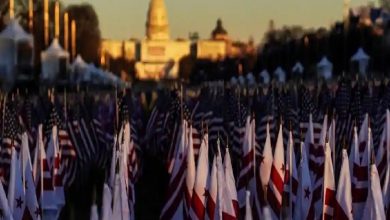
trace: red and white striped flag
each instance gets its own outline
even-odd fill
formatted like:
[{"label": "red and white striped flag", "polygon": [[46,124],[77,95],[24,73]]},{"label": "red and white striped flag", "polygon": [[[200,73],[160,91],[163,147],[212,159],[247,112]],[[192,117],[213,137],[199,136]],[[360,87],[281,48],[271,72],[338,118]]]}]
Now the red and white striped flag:
[{"label": "red and white striped flag", "polygon": [[324,174],[323,195],[323,206],[322,219],[333,219],[334,213],[335,203],[336,191],[334,173],[332,160],[331,153],[332,153],[330,147],[329,143],[325,143],[325,155]]},{"label": "red and white striped flag", "polygon": [[217,156],[215,155],[213,159],[213,163],[212,163],[210,179],[209,178],[207,189],[208,193],[207,200],[207,217],[206,219],[214,220],[215,219],[219,219],[214,217],[216,217],[217,211],[217,200],[218,192],[217,167]]},{"label": "red and white striped flag", "polygon": [[390,149],[390,115],[389,110],[386,110],[386,120],[384,126],[383,124],[383,129],[380,141],[376,155],[376,163],[378,171],[380,178],[382,188],[385,189],[385,179],[388,171],[389,157],[388,153]]},{"label": "red and white striped flag", "polygon": [[358,138],[356,128],[355,130],[355,134],[353,146],[351,153],[350,159],[352,164],[351,166],[352,172],[352,188],[353,208],[354,220],[361,219],[364,209],[367,198],[369,181],[368,177],[369,159],[368,152],[369,154],[369,137],[368,116],[367,114],[362,124]]},{"label": "red and white striped flag", "polygon": [[188,152],[187,153],[186,164],[187,162],[186,168],[187,166],[186,177],[186,181],[184,194],[185,196],[185,201],[184,199],[185,207],[184,205],[185,213],[189,217],[191,204],[195,181],[196,171],[194,153],[192,138],[192,130],[191,125],[188,130],[187,128],[186,147]]},{"label": "red and white striped flag", "polygon": [[37,146],[35,150],[34,170],[37,192],[38,200],[41,201],[41,206],[42,210],[57,210],[58,208],[57,203],[55,197],[55,192],[53,186],[53,182],[51,174],[46,156],[46,153],[44,147],[43,140],[42,125],[39,125],[38,130]]},{"label": "red and white striped flag", "polygon": [[241,209],[245,207],[246,197],[246,191],[251,189],[250,185],[254,178],[254,145],[255,135],[254,130],[255,124],[254,120],[251,120],[250,117],[247,117],[245,129],[245,133],[243,145],[243,154],[241,160],[241,168],[239,176],[237,185],[238,193],[238,201]]},{"label": "red and white striped flag", "polygon": [[285,168],[284,150],[283,141],[283,136],[282,125],[280,125],[275,150],[270,179],[267,190],[268,190],[267,195],[267,199],[270,206],[272,210],[272,219],[279,219],[280,217],[282,206],[282,202],[284,186]]},{"label": "red and white striped flag", "polygon": [[176,144],[177,149],[174,151],[176,152],[169,184],[168,189],[166,202],[162,210],[160,217],[161,220],[170,219],[183,219],[187,216],[184,215],[184,205],[183,201],[184,197],[184,192],[186,181],[186,165],[187,151],[186,147],[187,129],[187,122],[184,120],[182,123],[179,134],[178,144]]},{"label": "red and white striped flag", "polygon": [[368,196],[366,204],[364,208],[363,216],[362,219],[373,219],[377,220],[381,219],[386,219],[385,211],[383,201],[383,199],[378,172],[375,163],[372,163],[370,167],[370,184]]},{"label": "red and white striped flag", "polygon": [[52,177],[52,182],[54,190],[54,194],[57,205],[60,211],[65,204],[65,199],[64,190],[62,182],[62,177],[60,172],[59,174],[60,162],[60,153],[59,149],[58,130],[56,125],[52,126],[52,130],[48,144],[47,151],[47,159],[50,171]]},{"label": "red and white striped flag", "polygon": [[226,180],[226,185],[228,192],[227,192],[229,195],[231,199],[235,211],[235,215],[238,219],[239,213],[239,206],[238,202],[236,186],[233,172],[229,150],[227,147],[226,149],[224,161],[225,176]]},{"label": "red and white striped flag", "polygon": [[307,155],[306,154],[305,144],[301,142],[301,158],[299,166],[299,180],[297,198],[296,204],[294,212],[294,219],[312,219],[315,217],[313,216],[309,217],[309,210],[311,206],[312,194],[313,193],[309,171]]},{"label": "red and white striped flag", "polygon": [[[289,139],[287,147],[286,168],[285,179],[285,183],[284,190],[286,194],[285,198],[288,202],[288,218],[292,219],[293,217],[294,209],[296,201],[297,192],[298,186],[298,176],[296,164],[296,160],[294,148],[294,140],[292,135],[292,131],[290,131],[289,134]],[[292,177],[290,180],[290,176]]]},{"label": "red and white striped flag", "polygon": [[334,214],[334,219],[346,219],[351,220],[353,219],[352,206],[352,194],[351,177],[349,163],[348,154],[346,149],[342,149],[342,163],[339,178],[338,186],[337,190],[335,207]]},{"label": "red and white striped flag", "polygon": [[[310,211],[310,215],[315,214],[316,219],[322,218],[321,217],[323,206],[322,207],[323,195],[322,191],[323,187],[324,166],[325,158],[325,142],[328,128],[327,125],[328,118],[326,114],[323,121],[323,122],[319,140],[318,144],[311,141],[312,137],[310,139],[309,145],[306,145],[307,149],[309,153],[309,166],[311,178],[313,189],[312,206]],[[314,126],[312,122],[312,117],[310,117],[310,127]],[[309,135],[313,135],[310,130]]]},{"label": "red and white striped flag", "polygon": [[209,159],[208,157],[209,153],[208,138],[208,134],[205,134],[201,141],[199,152],[195,183],[193,192],[192,197],[190,213],[190,219],[198,219],[202,220],[205,218],[206,206],[206,198],[208,193],[207,190],[207,181],[209,177]]}]

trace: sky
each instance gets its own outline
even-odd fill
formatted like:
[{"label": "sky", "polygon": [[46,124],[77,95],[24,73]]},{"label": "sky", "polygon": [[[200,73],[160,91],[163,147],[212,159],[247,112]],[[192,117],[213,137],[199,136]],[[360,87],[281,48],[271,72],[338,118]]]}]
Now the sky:
[{"label": "sky", "polygon": [[[198,32],[201,39],[209,38],[218,18],[221,18],[224,26],[233,40],[239,40],[246,41],[252,36],[257,43],[262,39],[263,34],[268,27],[270,18],[274,20],[276,28],[286,25],[301,25],[308,28],[329,27],[331,23],[342,19],[343,0],[165,0],[169,18],[171,38],[187,38],[190,32]],[[62,0],[66,4],[75,4],[87,2],[93,5],[99,17],[100,27],[103,38],[122,40],[132,38],[144,39],[145,33],[145,23],[149,0]],[[368,0],[352,0],[351,6],[366,5]]]}]

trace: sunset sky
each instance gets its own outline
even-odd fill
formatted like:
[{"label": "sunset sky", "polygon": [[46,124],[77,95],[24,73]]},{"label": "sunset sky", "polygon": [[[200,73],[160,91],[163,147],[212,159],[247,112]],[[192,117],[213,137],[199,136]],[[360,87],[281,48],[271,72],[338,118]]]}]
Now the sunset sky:
[{"label": "sunset sky", "polygon": [[[270,19],[274,19],[276,27],[286,25],[299,24],[305,27],[328,27],[333,22],[342,19],[342,14],[343,0],[165,0],[167,8],[170,25],[171,37],[176,38],[180,37],[187,38],[189,32],[197,31],[201,38],[209,38],[211,30],[215,27],[215,23],[218,17],[222,19],[225,27],[233,40],[246,40],[252,35],[257,43],[260,41],[267,27]],[[133,37],[141,39],[144,38],[146,16],[149,0],[63,0],[65,4],[88,2],[92,4],[95,8],[99,17],[102,34],[103,38],[120,39],[127,39]],[[368,0],[352,0],[352,6],[367,4]]]}]

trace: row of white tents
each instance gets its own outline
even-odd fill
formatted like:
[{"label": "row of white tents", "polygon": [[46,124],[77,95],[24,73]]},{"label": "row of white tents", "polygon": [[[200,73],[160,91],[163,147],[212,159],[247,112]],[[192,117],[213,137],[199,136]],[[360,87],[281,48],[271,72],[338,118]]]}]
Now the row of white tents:
[{"label": "row of white tents", "polygon": [[62,67],[61,62],[66,65],[66,78],[70,83],[77,84],[83,83],[87,84],[102,85],[122,85],[125,83],[117,76],[111,72],[101,69],[97,67],[92,63],[87,64],[79,54],[70,65],[69,60],[70,56],[68,52],[62,48],[57,39],[54,39],[48,49],[42,52],[41,56],[42,64],[42,69],[41,80],[48,82],[53,82],[62,77],[60,75]]},{"label": "row of white tents", "polygon": [[[359,48],[355,54],[351,58],[351,63],[357,65],[355,71],[361,75],[365,76],[367,73],[370,57],[366,54],[362,48]],[[317,64],[317,71],[318,75],[326,80],[330,80],[333,76],[333,65],[325,55]],[[273,74],[277,81],[282,82],[282,83],[286,82],[286,73],[281,66],[278,66],[273,73]],[[297,74],[303,74],[305,69],[303,65],[298,61],[291,70],[292,73]],[[266,84],[270,82],[271,78],[270,73],[266,70],[260,71],[259,77]]]},{"label": "row of white tents", "polygon": [[[365,76],[368,68],[370,57],[366,54],[362,48],[359,48],[355,54],[351,58],[350,62],[357,65],[356,71],[361,75]],[[317,70],[318,76],[328,80],[332,79],[333,75],[333,65],[325,55],[317,64]],[[255,77],[254,77],[253,73],[249,73],[246,77],[242,76],[237,77],[233,77],[230,81],[231,84],[237,84],[244,85],[246,84],[251,85],[256,83]],[[274,70],[273,75],[274,78],[277,82],[284,83],[286,82],[286,73],[283,68],[279,66]],[[259,78],[262,83],[267,84],[271,82],[271,74],[265,69],[259,73]],[[304,73],[304,66],[299,61],[292,67],[291,72],[296,75],[300,75]]]},{"label": "row of white tents", "polygon": [[[54,83],[59,79],[64,80],[61,73],[65,73],[65,80],[71,83],[86,83],[110,85],[120,85],[124,83],[121,79],[114,74],[98,68],[93,64],[88,64],[78,55],[71,65],[69,52],[63,49],[59,43],[58,39],[55,38],[47,49],[41,53],[42,72],[40,76],[42,81]],[[12,19],[0,34],[0,79],[5,82],[11,83],[15,82],[18,71],[18,67],[22,63],[31,67],[32,70],[34,58],[34,39],[32,35],[24,31],[17,19]],[[28,45],[30,52],[27,57],[27,58],[20,53],[26,53],[19,48],[27,46]]]},{"label": "row of white tents", "polygon": [[[98,68],[93,64],[87,64],[79,55],[70,65],[70,56],[68,52],[62,48],[57,39],[53,39],[52,43],[46,50],[41,53],[42,69],[41,80],[48,82],[54,82],[60,78],[68,80],[72,83],[87,83],[111,85],[116,85],[124,83],[117,76],[110,72]],[[4,30],[0,34],[0,79],[7,82],[14,82],[18,72],[18,68],[21,64],[33,66],[34,54],[34,43],[33,36],[25,32],[16,19],[10,21]],[[351,58],[351,63],[356,63],[357,67],[356,71],[364,75],[366,74],[368,68],[370,57],[366,54],[362,48],[359,48],[355,54]],[[333,65],[325,55],[317,65],[317,71],[319,75],[326,79],[332,79]],[[286,72],[279,66],[273,73],[280,82],[286,82]],[[24,52],[18,48],[22,45],[26,47],[26,43],[31,51],[28,58],[19,55]],[[292,69],[292,72],[301,74],[305,71],[302,64],[298,62]],[[266,70],[260,73],[260,77],[266,82],[270,80],[270,74]]]}]

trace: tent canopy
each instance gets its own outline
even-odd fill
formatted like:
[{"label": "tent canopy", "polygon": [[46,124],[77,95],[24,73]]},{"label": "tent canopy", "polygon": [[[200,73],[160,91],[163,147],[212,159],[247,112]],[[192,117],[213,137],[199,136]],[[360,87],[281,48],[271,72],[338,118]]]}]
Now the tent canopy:
[{"label": "tent canopy", "polygon": [[365,52],[364,49],[360,47],[355,54],[351,57],[351,61],[357,61],[368,60],[370,59],[370,55],[369,57]]},{"label": "tent canopy", "polygon": [[80,67],[82,68],[87,67],[88,64],[86,63],[80,55],[77,55],[77,56],[73,62],[72,65],[73,69],[75,67]]},{"label": "tent canopy", "polygon": [[48,49],[42,52],[42,53],[44,56],[61,57],[69,58],[69,53],[63,49],[59,43],[57,38],[54,38],[51,44]]},{"label": "tent canopy", "polygon": [[6,27],[0,34],[0,39],[8,39],[16,41],[26,41],[33,42],[33,37],[32,35],[25,32],[16,19],[14,19],[10,21],[10,22]]},{"label": "tent canopy", "polygon": [[326,56],[325,55],[317,65],[317,70],[320,76],[324,77],[327,81],[328,80],[332,78],[333,64],[328,60]]},{"label": "tent canopy", "polygon": [[282,67],[279,66],[279,68],[278,66],[274,72],[274,76],[275,74],[278,78],[278,81],[281,82],[285,82],[286,80],[286,74],[284,70],[283,71]]},{"label": "tent canopy", "polygon": [[294,66],[292,69],[292,72],[297,73],[302,73],[304,72],[304,68],[302,64],[298,61]]},{"label": "tent canopy", "polygon": [[255,76],[254,78],[253,73],[249,72],[251,73],[248,73],[246,77],[247,79],[248,84],[252,84],[251,85],[256,83]]},{"label": "tent canopy", "polygon": [[333,66],[333,64],[328,60],[326,56],[324,56],[317,65],[317,67],[321,68],[325,68],[329,67],[327,68],[332,68]]},{"label": "tent canopy", "polygon": [[260,71],[259,78],[260,78],[262,79],[264,84],[268,84],[270,81],[270,75],[266,69],[264,69],[261,73]]}]

